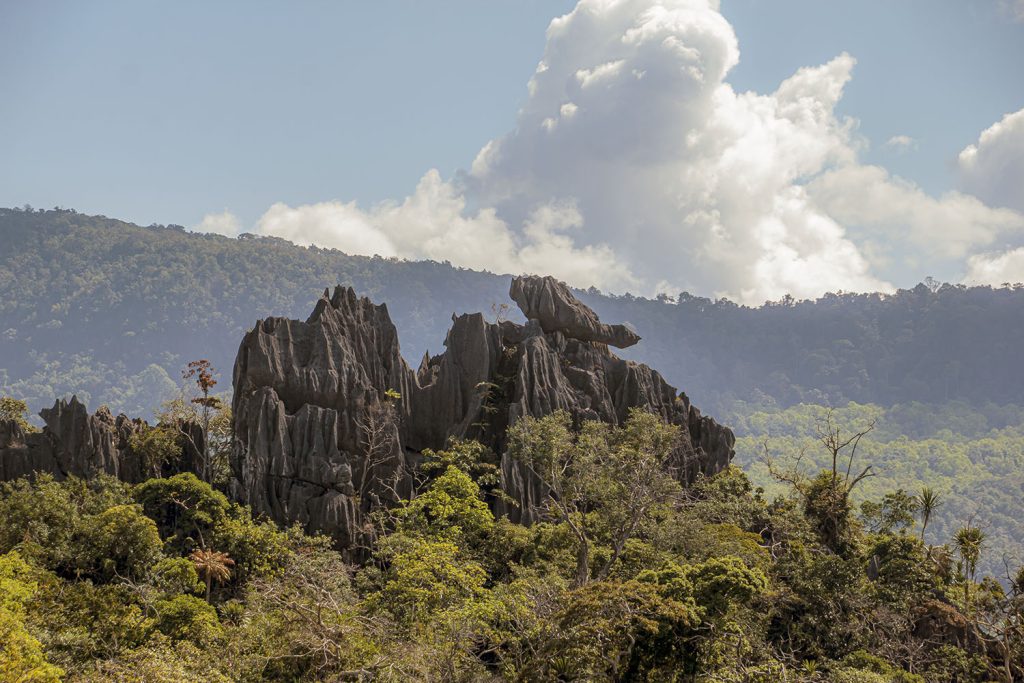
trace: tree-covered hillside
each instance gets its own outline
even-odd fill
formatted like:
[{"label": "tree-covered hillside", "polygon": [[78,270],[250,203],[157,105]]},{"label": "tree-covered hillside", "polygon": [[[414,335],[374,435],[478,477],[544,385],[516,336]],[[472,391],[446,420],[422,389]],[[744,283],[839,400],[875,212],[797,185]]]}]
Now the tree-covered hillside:
[{"label": "tree-covered hillside", "polygon": [[[640,332],[644,341],[622,353],[652,365],[704,409],[738,430],[737,460],[760,486],[771,483],[757,460],[765,437],[781,455],[795,454],[809,445],[809,415],[820,415],[824,405],[847,406],[849,418],[879,417],[879,429],[864,443],[880,474],[862,490],[873,495],[900,486],[911,492],[932,484],[947,498],[931,529],[943,535],[973,516],[990,531],[988,561],[999,563],[1004,550],[1024,543],[1022,423],[1020,406],[1024,406],[1024,287],[921,286],[889,296],[873,294],[828,295],[816,301],[786,301],[754,308],[687,295],[656,300],[579,291],[579,297],[608,322],[628,322]],[[230,371],[242,334],[259,318],[272,315],[306,318],[323,288],[344,283],[388,306],[408,358],[414,365],[425,350],[439,351],[453,312],[486,311],[506,301],[509,277],[455,268],[447,264],[349,256],[335,250],[298,247],[280,239],[192,234],[177,226],[142,226],[66,211],[0,210],[0,394],[27,400],[33,413],[59,396],[76,393],[93,409],[104,403],[116,411],[146,416],[174,391],[186,362],[208,357],[220,371],[220,388],[230,388]]]},{"label": "tree-covered hillside", "polygon": [[[65,210],[35,211],[0,209],[0,393],[27,399],[34,410],[69,392],[76,392],[93,408],[102,403],[133,414],[147,414],[176,383],[182,364],[205,356],[228,377],[241,336],[258,318],[275,315],[305,318],[323,288],[344,283],[388,306],[398,328],[405,356],[415,363],[425,350],[438,351],[453,312],[490,311],[493,305],[507,302],[508,277],[455,268],[447,264],[349,256],[335,250],[298,247],[280,239],[192,234],[177,226],[140,226]],[[645,339],[624,354],[652,365],[712,414],[724,414],[735,400],[791,406],[801,402],[840,405],[850,400],[887,406],[908,401],[1024,404],[1024,287],[1001,288],[921,285],[890,296],[871,294],[828,295],[816,301],[786,301],[754,308],[682,294],[657,300],[582,292],[579,297],[607,321],[631,323]]]},{"label": "tree-covered hillside", "polygon": [[[934,489],[942,499],[928,527],[926,537],[938,543],[968,521],[984,529],[987,535],[983,566],[987,572],[998,575],[1005,563],[1024,563],[1024,406],[972,405],[956,401],[941,405],[912,403],[887,407],[851,403],[832,411],[836,421],[850,430],[873,425],[874,429],[860,444],[859,457],[872,466],[872,477],[866,478],[854,497],[858,504],[899,489],[915,495],[926,487]],[[726,420],[737,432],[736,458],[754,482],[764,486],[769,494],[779,494],[786,488],[772,478],[765,463],[765,456],[788,466],[800,461],[803,472],[814,472],[830,464],[816,436],[816,426],[829,411],[825,406],[803,404],[785,409],[766,409],[740,404]]]},{"label": "tree-covered hillside", "polygon": [[438,263],[413,263],[349,256],[333,250],[303,249],[278,239],[230,238],[189,233],[177,226],[143,228],[118,221],[63,211],[33,212],[0,209],[0,237],[6,247],[0,252],[0,392],[28,400],[34,411],[59,396],[75,391],[91,408],[103,404],[133,414],[148,414],[176,384],[181,366],[195,358],[209,358],[227,379],[243,333],[260,318],[275,315],[306,318],[324,287],[349,283],[378,302],[386,302],[400,329],[405,349],[418,353],[440,345],[453,311],[480,310],[480,304],[507,300],[507,280]]},{"label": "tree-covered hillside", "polygon": [[[768,499],[735,467],[683,489],[668,469],[676,428],[638,409],[621,428],[590,421],[574,432],[567,412],[521,420],[510,431],[510,453],[549,483],[537,502],[538,522],[526,528],[494,515],[490,502],[500,495],[492,453],[476,441],[453,442],[446,451],[427,453],[413,495],[373,514],[360,555],[346,558],[321,538],[262,521],[189,472],[129,486],[106,477],[58,482],[47,475],[0,484],[0,680],[45,683],[131,681],[299,682],[328,681],[561,682],[657,681],[684,683],[1013,683],[1024,680],[1024,570],[1016,563],[994,578],[981,568],[987,532],[965,524],[933,544],[921,539],[935,497],[888,490],[857,510],[849,497],[859,483],[835,466],[794,479],[778,498]],[[838,447],[842,463],[852,449]]]}]

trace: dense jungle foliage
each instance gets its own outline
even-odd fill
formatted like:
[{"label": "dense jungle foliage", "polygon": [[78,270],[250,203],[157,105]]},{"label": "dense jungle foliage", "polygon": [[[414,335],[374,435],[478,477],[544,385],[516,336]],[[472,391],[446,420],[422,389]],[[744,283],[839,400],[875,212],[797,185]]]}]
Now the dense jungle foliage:
[{"label": "dense jungle foliage", "polygon": [[[651,508],[623,543],[617,543],[627,511],[592,482],[564,482],[579,498],[568,507],[551,504],[549,521],[526,529],[493,517],[487,504],[498,494],[488,455],[466,443],[436,457],[432,484],[401,508],[376,520],[375,540],[366,557],[341,557],[322,540],[260,522],[197,479],[162,480],[131,488],[112,482],[21,482],[5,487],[0,517],[0,642],[7,642],[0,680],[87,680],[355,680],[363,679],[674,680],[759,681],[1009,680],[1007,648],[1020,646],[1020,568],[1024,544],[1024,287],[970,288],[929,282],[893,295],[832,294],[815,301],[781,301],[754,308],[682,294],[655,300],[577,292],[604,320],[633,324],[645,340],[621,354],[648,363],[737,433],[737,469],[685,492],[648,480]],[[225,387],[241,335],[259,318],[272,315],[305,318],[323,287],[341,282],[388,306],[410,361],[440,348],[452,312],[490,311],[507,300],[508,277],[427,263],[352,256],[272,238],[195,235],[177,226],[142,227],[74,211],[0,210],[0,396],[9,397],[0,410],[42,407],[74,392],[88,404],[146,417],[177,392],[180,370],[190,358],[211,358]],[[871,475],[847,491],[816,474],[832,464],[816,430],[831,417],[838,424],[875,427],[860,441],[857,459],[872,465]],[[573,453],[580,438],[545,422],[545,439],[562,446],[523,443],[521,455]],[[177,485],[158,511],[146,496]],[[609,438],[602,452],[622,454],[622,437]]]},{"label": "dense jungle foliage", "polygon": [[263,522],[190,473],[150,480],[133,487],[111,479],[55,481],[47,476],[2,485],[0,496],[0,676],[4,681],[487,681],[830,681],[860,683],[1024,680],[1024,572],[1017,564],[997,578],[978,570],[987,549],[987,533],[969,524],[940,539],[921,533],[939,501],[933,493],[890,490],[858,507],[849,498],[870,459],[842,442],[858,432],[827,416],[815,423],[821,451],[837,454],[839,466],[801,475],[778,459],[773,466],[787,485],[778,495],[767,495],[735,467],[684,490],[673,477],[667,457],[678,433],[638,410],[621,429],[591,422],[575,433],[564,413],[519,422],[510,436],[511,453],[551,485],[537,523],[527,528],[496,517],[488,503],[501,495],[493,455],[474,442],[456,442],[425,460],[422,483],[411,498],[374,514],[362,548],[344,557],[325,539]]}]

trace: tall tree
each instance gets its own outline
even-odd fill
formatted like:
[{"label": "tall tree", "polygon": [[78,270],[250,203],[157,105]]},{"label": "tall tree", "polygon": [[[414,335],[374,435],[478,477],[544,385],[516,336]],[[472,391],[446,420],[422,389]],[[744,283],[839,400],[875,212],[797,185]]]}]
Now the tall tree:
[{"label": "tall tree", "polygon": [[191,361],[183,372],[183,379],[188,380],[194,380],[200,394],[191,398],[191,403],[199,406],[199,412],[203,433],[203,441],[201,450],[201,475],[204,481],[212,482],[214,470],[210,455],[210,421],[214,411],[221,407],[221,402],[217,397],[211,396],[210,392],[217,383],[214,374],[215,370],[209,360],[205,359]]},{"label": "tall tree", "polygon": [[230,567],[234,566],[234,560],[226,553],[205,548],[198,548],[191,553],[190,557],[200,577],[205,581],[206,589],[206,600],[209,601],[213,582],[222,583],[228,580],[231,575]]},{"label": "tall tree", "polygon": [[365,455],[362,460],[357,489],[361,509],[366,512],[372,507],[369,494],[372,486],[375,482],[392,486],[394,482],[384,482],[375,476],[377,469],[395,459],[398,440],[398,413],[397,404],[401,399],[401,394],[393,389],[387,389],[379,399],[369,404],[363,411],[357,421],[361,441],[365,449]]},{"label": "tall tree", "polygon": [[967,525],[956,532],[953,539],[956,550],[960,557],[963,571],[964,600],[967,610],[971,611],[970,585],[975,581],[978,563],[983,546],[986,540],[986,534],[981,528],[974,526],[970,520]]},{"label": "tall tree", "polygon": [[836,552],[842,552],[849,549],[851,498],[852,492],[863,480],[875,476],[871,463],[857,470],[854,465],[860,443],[876,427],[873,419],[860,429],[844,429],[834,418],[833,409],[829,408],[823,418],[817,420],[815,428],[816,439],[824,448],[830,460],[829,468],[812,478],[800,469],[800,459],[791,468],[780,468],[770,455],[765,441],[763,461],[773,477],[792,486],[803,501],[805,514],[815,522],[823,543]]},{"label": "tall tree", "polygon": [[26,416],[28,411],[27,402],[10,397],[5,396],[0,398],[0,422],[12,421],[18,424],[24,432],[33,432],[38,431],[36,427],[29,423]]},{"label": "tall tree", "polygon": [[921,531],[921,539],[924,540],[926,529],[931,518],[935,512],[943,503],[940,494],[931,487],[927,486],[923,486],[917,497],[918,507],[918,511],[921,517],[922,524]]}]

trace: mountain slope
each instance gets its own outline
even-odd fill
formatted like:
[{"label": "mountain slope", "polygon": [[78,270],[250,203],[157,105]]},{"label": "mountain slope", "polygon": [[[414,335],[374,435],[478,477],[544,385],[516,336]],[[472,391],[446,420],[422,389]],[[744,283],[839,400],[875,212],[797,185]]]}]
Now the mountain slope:
[{"label": "mountain slope", "polygon": [[[456,268],[448,264],[350,256],[334,250],[298,247],[280,239],[192,234],[177,226],[142,226],[66,211],[0,211],[0,351],[0,391],[28,399],[35,409],[51,401],[54,395],[78,391],[92,406],[102,403],[134,413],[147,412],[176,381],[179,369],[190,359],[208,357],[226,375],[242,335],[257,319],[271,315],[302,317],[325,287],[341,284],[387,304],[399,330],[404,355],[415,364],[424,351],[438,352],[452,313],[485,310],[507,302],[508,277]],[[1024,404],[1024,361],[1019,339],[1024,338],[1024,288],[919,287],[889,296],[873,294],[828,295],[816,301],[784,302],[753,308],[682,294],[677,302],[579,292],[580,298],[606,321],[632,324],[645,339],[623,355],[650,364],[712,412],[723,412],[737,399],[792,405],[802,402],[842,404],[850,400],[887,406],[906,401]]]}]

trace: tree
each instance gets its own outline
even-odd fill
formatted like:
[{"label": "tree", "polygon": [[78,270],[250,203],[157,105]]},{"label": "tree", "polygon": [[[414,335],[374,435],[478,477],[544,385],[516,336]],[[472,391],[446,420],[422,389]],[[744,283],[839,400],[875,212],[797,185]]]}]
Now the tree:
[{"label": "tree", "polygon": [[375,480],[376,469],[395,459],[398,440],[398,413],[396,404],[401,398],[401,393],[388,388],[380,400],[375,401],[365,408],[358,422],[360,437],[365,450],[357,488],[361,508],[364,512],[370,509],[369,491]]},{"label": "tree", "polygon": [[185,553],[195,547],[206,547],[208,538],[213,532],[228,516],[231,506],[225,495],[190,473],[182,473],[168,478],[151,479],[134,487],[134,496],[149,517],[156,521],[159,531],[170,549]]},{"label": "tree", "polygon": [[88,481],[72,477],[59,483],[50,474],[38,473],[33,480],[23,479],[0,484],[0,553],[15,548],[40,565],[57,572],[72,574],[83,569],[90,573],[97,565],[90,561],[83,566],[83,552],[87,550],[83,545],[82,537],[94,519],[109,509],[132,502],[126,485],[104,474]]},{"label": "tree", "polygon": [[110,579],[118,577],[127,579],[144,577],[161,556],[162,545],[155,522],[143,514],[140,505],[118,505],[83,519],[80,530],[75,539],[75,545],[81,558],[79,567],[99,578]]},{"label": "tree", "polygon": [[925,532],[932,515],[944,503],[939,493],[929,486],[923,486],[920,492],[917,496],[918,510],[921,517],[922,524],[920,537],[924,542]]},{"label": "tree", "polygon": [[228,580],[231,575],[231,568],[236,563],[226,553],[204,548],[200,548],[193,551],[189,556],[192,561],[200,578],[204,580],[206,588],[205,600],[209,601],[213,582],[222,583]]},{"label": "tree", "polygon": [[590,551],[599,527],[612,550],[597,572],[597,578],[605,579],[640,525],[656,508],[665,504],[680,491],[669,461],[679,437],[678,428],[664,423],[656,415],[632,408],[625,424],[619,429],[597,421],[586,421],[578,433],[572,433],[570,416],[564,411],[557,411],[542,418],[524,417],[509,429],[509,451],[513,458],[524,464],[544,485],[546,492],[544,503],[547,513],[568,526],[577,542],[576,586],[582,586],[591,578]]},{"label": "tree", "polygon": [[481,597],[484,593],[488,574],[479,563],[466,558],[455,543],[415,535],[398,534],[388,537],[388,542],[381,546],[381,557],[388,565],[386,583],[373,602],[383,607],[405,625],[425,623],[436,613],[458,607],[468,600]]},{"label": "tree", "polygon": [[210,409],[204,430],[204,419],[201,408],[184,396],[164,402],[157,413],[158,425],[155,429],[167,430],[175,433],[181,446],[187,446],[186,454],[191,454],[197,459],[193,467],[198,467],[197,473],[202,478],[204,463],[208,464],[210,483],[223,484],[230,473],[229,457],[232,446],[232,414],[230,406],[220,403],[216,397],[211,397],[211,401],[218,401],[215,407]]},{"label": "tree", "polygon": [[332,680],[338,680],[342,672],[368,668],[379,659],[377,643],[390,623],[378,618],[369,618],[359,610],[359,598],[351,584],[352,568],[321,539],[305,538],[303,544],[286,554],[283,572],[257,577],[247,585],[245,596],[246,614],[242,630],[261,646],[257,658],[264,680]]},{"label": "tree", "polygon": [[161,476],[164,465],[172,463],[181,453],[181,431],[174,427],[163,423],[153,427],[148,427],[131,435],[129,439],[129,445],[132,451],[140,458],[148,475],[156,477]]},{"label": "tree", "polygon": [[0,423],[8,421],[13,421],[26,433],[30,433],[39,431],[35,426],[28,422],[26,417],[28,410],[27,403],[24,401],[5,396],[0,398]]},{"label": "tree", "polygon": [[1007,592],[997,583],[988,591],[989,599],[976,616],[980,624],[979,635],[988,643],[993,646],[999,657],[1005,683],[1024,680],[1024,567],[1019,568],[1015,576],[1011,576],[1008,565],[1006,578],[1009,585]]},{"label": "tree", "polygon": [[975,581],[978,562],[980,558],[983,546],[986,540],[986,533],[980,528],[974,526],[969,519],[967,525],[958,530],[953,537],[954,545],[960,557],[964,576],[964,601],[966,609],[971,612],[970,586]]},{"label": "tree", "polygon": [[574,590],[566,596],[563,607],[555,616],[554,628],[549,628],[531,665],[538,670],[529,672],[520,680],[588,681],[609,680],[674,680],[678,673],[691,670],[696,656],[696,630],[700,624],[700,612],[689,591],[672,591],[654,581],[631,580],[626,583],[594,581]]},{"label": "tree", "polygon": [[763,460],[771,475],[778,480],[789,484],[803,499],[805,514],[814,521],[824,544],[835,552],[844,552],[850,548],[850,527],[851,493],[864,480],[875,475],[872,464],[865,465],[858,473],[853,469],[857,451],[862,439],[875,429],[874,419],[862,428],[851,432],[846,431],[835,421],[833,409],[829,408],[824,417],[817,420],[815,426],[815,436],[830,459],[830,467],[811,479],[800,470],[800,457],[790,469],[781,469],[768,453],[768,446],[765,442]]},{"label": "tree", "polygon": [[211,396],[210,392],[217,382],[214,378],[215,370],[209,360],[203,359],[189,362],[182,374],[185,380],[194,380],[200,394],[191,398],[191,403],[199,406],[203,437],[203,443],[200,451],[202,460],[201,467],[201,476],[204,481],[212,482],[214,469],[210,454],[210,423],[213,412],[221,407],[221,402],[217,397]]},{"label": "tree", "polygon": [[42,645],[25,627],[26,604],[37,590],[36,583],[31,580],[32,569],[16,551],[0,555],[0,680],[37,683],[57,683],[64,676],[64,671],[48,662],[45,657]]},{"label": "tree", "polygon": [[211,604],[191,595],[179,594],[164,600],[158,601],[155,608],[157,613],[156,627],[163,633],[174,640],[189,640],[201,643],[221,636],[222,630],[216,610]]},{"label": "tree", "polygon": [[865,501],[861,506],[861,512],[867,527],[873,532],[886,534],[899,533],[903,534],[913,526],[919,506],[918,497],[907,494],[902,488],[886,494],[880,503],[872,501]]},{"label": "tree", "polygon": [[393,514],[397,522],[396,531],[415,534],[440,540],[449,540],[463,547],[478,547],[495,526],[494,517],[486,503],[482,500],[480,488],[466,473],[451,464],[446,471],[434,480],[425,492],[395,510]]},{"label": "tree", "polygon": [[496,463],[497,459],[489,448],[476,440],[461,439],[452,437],[446,449],[438,451],[426,448],[422,453],[424,460],[420,467],[425,473],[432,474],[441,473],[453,466],[470,476],[485,492],[501,495],[496,489],[500,484],[500,472]]}]

